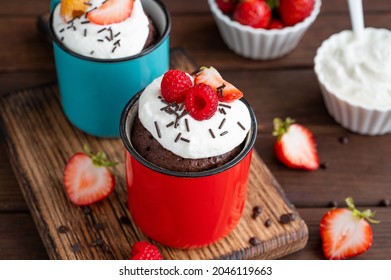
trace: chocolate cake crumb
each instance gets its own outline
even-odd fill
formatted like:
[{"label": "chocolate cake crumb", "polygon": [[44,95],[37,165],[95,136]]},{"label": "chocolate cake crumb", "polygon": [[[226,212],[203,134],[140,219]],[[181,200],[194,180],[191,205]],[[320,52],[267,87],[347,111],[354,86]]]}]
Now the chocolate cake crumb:
[{"label": "chocolate cake crumb", "polygon": [[67,233],[69,229],[68,228],[67,226],[63,225],[61,225],[61,226],[57,228],[57,232],[63,234],[63,233]]},{"label": "chocolate cake crumb", "polygon": [[129,218],[126,216],[121,216],[119,219],[121,223],[121,224],[128,225],[131,223]]},{"label": "chocolate cake crumb", "polygon": [[260,206],[257,206],[253,207],[253,209],[252,218],[255,219],[262,213],[263,208]]},{"label": "chocolate cake crumb", "polygon": [[319,167],[324,170],[326,170],[328,168],[329,164],[328,162],[324,162],[320,163]]},{"label": "chocolate cake crumb", "polygon": [[264,222],[264,225],[268,228],[272,225],[272,221],[270,218],[268,219]]},{"label": "chocolate cake crumb", "polygon": [[382,199],[380,202],[380,206],[389,207],[391,204],[391,203],[389,199]]},{"label": "chocolate cake crumb", "polygon": [[328,203],[328,207],[334,208],[338,207],[338,202],[336,201],[332,201]]},{"label": "chocolate cake crumb", "polygon": [[75,253],[79,252],[81,248],[81,244],[78,242],[72,245],[72,251]]},{"label": "chocolate cake crumb", "polygon": [[256,246],[261,244],[261,240],[259,238],[255,237],[251,237],[249,240],[249,242],[252,246]]},{"label": "chocolate cake crumb", "polygon": [[283,224],[287,224],[293,221],[294,220],[294,216],[290,213],[285,213],[287,214],[282,214],[280,217],[280,223]]},{"label": "chocolate cake crumb", "polygon": [[92,212],[92,210],[90,206],[84,206],[83,209],[85,215],[90,215]]},{"label": "chocolate cake crumb", "polygon": [[103,223],[99,222],[97,222],[94,226],[96,230],[104,230],[105,229],[105,225]]},{"label": "chocolate cake crumb", "polygon": [[342,144],[348,144],[349,140],[349,137],[347,136],[342,136],[338,138],[338,141]]}]

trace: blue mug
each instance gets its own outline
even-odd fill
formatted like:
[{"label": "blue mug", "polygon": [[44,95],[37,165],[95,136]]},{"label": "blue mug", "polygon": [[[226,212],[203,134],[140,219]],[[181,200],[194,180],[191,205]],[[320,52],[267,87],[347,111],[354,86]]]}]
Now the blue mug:
[{"label": "blue mug", "polygon": [[[157,0],[141,0],[144,9],[151,18],[157,28],[158,38],[154,44],[136,55],[115,59],[102,59],[87,57],[76,53],[65,46],[55,34],[52,26],[53,12],[50,19],[50,31],[53,42],[56,69],[63,111],[72,124],[88,134],[101,137],[119,137],[120,133],[119,128],[121,114],[128,101],[136,94],[156,78],[164,74],[169,68],[169,34],[171,26],[170,16],[164,4]],[[60,0],[51,0],[51,12],[59,4]]]}]

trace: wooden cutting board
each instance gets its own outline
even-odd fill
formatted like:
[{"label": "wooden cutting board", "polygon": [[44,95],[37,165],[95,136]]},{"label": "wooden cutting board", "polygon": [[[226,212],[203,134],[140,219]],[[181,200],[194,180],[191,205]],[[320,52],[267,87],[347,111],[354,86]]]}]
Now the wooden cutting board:
[{"label": "wooden cutting board", "polygon": [[[57,84],[50,84],[43,86],[22,90],[6,95],[0,99],[0,123],[14,171],[44,244],[51,259],[128,259],[132,246],[136,241],[149,240],[133,223],[127,208],[127,198],[124,169],[124,148],[120,139],[103,139],[90,136],[78,130],[69,123],[61,109]],[[156,243],[165,259],[275,259],[299,250],[305,246],[308,238],[308,228],[286,196],[277,182],[255,151],[251,166],[247,199],[242,219],[234,230],[229,236],[215,244],[201,249],[183,250],[170,248]],[[108,154],[109,158],[120,163],[115,169],[117,180],[115,190],[106,200],[87,207],[79,207],[72,204],[65,195],[62,178],[66,160],[76,152],[81,151],[85,142],[95,151],[103,150]],[[183,49],[172,49],[171,54],[171,66],[191,73],[197,67]],[[280,215],[290,213],[295,216],[295,220],[287,224],[279,223]],[[264,209],[256,219],[252,219],[252,208],[259,205]],[[251,237],[259,237],[260,243],[254,246],[249,243]],[[270,218],[273,224],[266,228],[264,221]]]}]

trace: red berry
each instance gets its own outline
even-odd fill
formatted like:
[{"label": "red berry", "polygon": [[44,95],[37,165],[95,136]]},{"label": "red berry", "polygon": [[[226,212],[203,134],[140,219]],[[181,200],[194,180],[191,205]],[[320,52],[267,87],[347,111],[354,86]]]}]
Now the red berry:
[{"label": "red berry", "polygon": [[239,3],[236,7],[233,16],[234,20],[244,25],[251,26],[255,28],[265,28],[268,26],[272,16],[270,8],[266,2],[262,0],[246,0]]},{"label": "red berry", "polygon": [[312,11],[314,7],[315,1],[316,0],[280,0],[279,8],[279,12],[282,20],[285,25],[288,26],[292,26],[302,21],[311,14]]},{"label": "red berry", "polygon": [[163,260],[162,256],[157,247],[148,242],[144,241],[140,242],[136,242],[133,246],[131,253],[131,259],[134,260]]},{"label": "red berry", "polygon": [[172,102],[181,103],[185,101],[186,95],[187,90],[193,86],[193,84],[189,76],[184,72],[173,69],[175,70],[170,70],[164,74],[161,84],[161,92],[164,99],[168,102]]},{"label": "red berry", "polygon": [[228,14],[233,12],[235,7],[237,3],[237,0],[216,0],[216,3],[220,10],[224,13]]},{"label": "red berry", "polygon": [[102,25],[106,25],[110,24],[119,23],[125,20],[131,16],[133,9],[134,4],[134,0],[108,0],[103,4],[96,9],[90,12],[88,12],[87,16],[88,20],[95,24]]},{"label": "red berry", "polygon": [[187,111],[194,119],[199,121],[209,119],[213,116],[217,109],[218,103],[218,98],[216,94],[210,86],[202,83],[200,83],[189,89],[186,96],[185,105]]},{"label": "red berry", "polygon": [[283,23],[280,20],[276,19],[272,19],[270,23],[267,28],[270,29],[283,29],[284,27]]}]

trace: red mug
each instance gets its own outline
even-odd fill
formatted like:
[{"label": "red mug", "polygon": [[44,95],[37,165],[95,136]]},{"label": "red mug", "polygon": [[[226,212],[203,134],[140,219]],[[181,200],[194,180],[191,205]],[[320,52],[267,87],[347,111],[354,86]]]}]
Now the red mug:
[{"label": "red mug", "polygon": [[223,238],[233,230],[241,218],[246,198],[252,151],[257,132],[257,126],[254,112],[245,100],[241,100],[248,108],[251,118],[251,128],[245,140],[243,149],[233,160],[215,169],[198,172],[183,172],[173,171],[161,168],[147,161],[137,153],[131,142],[131,128],[138,111],[138,94],[128,102],[122,114],[120,126],[121,138],[126,149],[126,179],[128,194],[128,205],[134,223],[150,238],[164,245],[179,248],[196,248],[211,244]]}]

